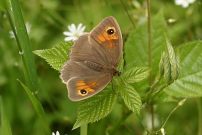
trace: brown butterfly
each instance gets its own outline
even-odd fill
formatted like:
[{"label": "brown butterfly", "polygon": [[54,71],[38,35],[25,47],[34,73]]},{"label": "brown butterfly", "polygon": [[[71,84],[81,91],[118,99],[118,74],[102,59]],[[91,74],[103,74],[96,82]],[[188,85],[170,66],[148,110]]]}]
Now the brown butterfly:
[{"label": "brown butterfly", "polygon": [[113,77],[119,73],[116,69],[117,66],[122,54],[123,43],[122,38],[121,31],[117,22],[115,18],[110,16],[106,18],[99,24],[89,33],[87,33],[79,37],[75,42],[71,50],[70,59],[66,62],[61,71],[61,75],[60,76],[62,80],[66,85],[68,90],[69,99],[73,101],[79,101],[90,97],[96,94],[105,88],[110,81],[111,81]]}]

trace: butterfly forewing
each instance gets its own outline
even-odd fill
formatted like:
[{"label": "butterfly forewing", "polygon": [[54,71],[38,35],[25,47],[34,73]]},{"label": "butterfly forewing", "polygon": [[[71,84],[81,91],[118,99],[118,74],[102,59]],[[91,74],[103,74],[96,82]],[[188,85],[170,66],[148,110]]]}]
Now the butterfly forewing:
[{"label": "butterfly forewing", "polygon": [[75,101],[83,100],[96,94],[105,88],[110,81],[112,80],[113,74],[111,69],[117,68],[116,67],[122,54],[122,48],[123,46],[121,32],[118,24],[113,17],[107,17],[90,32],[79,37],[79,38],[74,44],[71,50],[70,56],[70,60],[66,62],[61,71],[61,75],[60,76],[62,80],[66,85],[68,90],[68,93],[70,100]]},{"label": "butterfly forewing", "polygon": [[94,41],[91,42],[89,38],[89,34],[84,34],[86,35],[82,35],[77,41],[76,40],[71,50],[70,57],[70,58],[72,61],[76,61],[80,62],[89,61],[97,63],[101,65],[105,65],[107,63],[107,59],[104,54],[103,56],[101,52],[96,50],[97,49],[94,49],[96,45],[92,42]]},{"label": "butterfly forewing", "polygon": [[120,57],[122,54],[123,43],[122,38],[121,32],[118,24],[115,18],[113,17],[107,17],[90,32],[90,36],[96,41],[99,46],[100,50],[103,50],[103,54],[105,54],[109,61],[111,65],[116,67],[119,61]]}]

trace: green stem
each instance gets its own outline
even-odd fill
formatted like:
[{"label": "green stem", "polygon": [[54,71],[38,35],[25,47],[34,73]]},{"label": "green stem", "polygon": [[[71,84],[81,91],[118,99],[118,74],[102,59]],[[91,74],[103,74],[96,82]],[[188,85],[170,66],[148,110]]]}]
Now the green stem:
[{"label": "green stem", "polygon": [[[159,75],[158,75],[155,80],[150,87],[150,90],[147,92],[145,97],[144,100],[146,102],[149,104],[151,102],[151,98],[152,100],[154,96],[159,93],[162,89],[157,88],[160,87],[158,85],[161,80],[161,76]],[[153,90],[156,89],[155,91]]]},{"label": "green stem", "polygon": [[87,135],[88,125],[89,124],[85,124],[81,126],[80,129],[80,135]]},{"label": "green stem", "polygon": [[152,132],[154,129],[154,107],[152,102],[151,105],[151,111],[150,109],[151,113],[151,120]]},{"label": "green stem", "polygon": [[171,110],[173,111],[171,111],[162,125],[161,128],[164,128],[167,122],[171,116],[179,107],[183,105],[186,100],[187,99],[183,99],[181,100],[180,100],[176,106],[174,106],[176,107]]},{"label": "green stem", "polygon": [[1,125],[0,132],[1,135],[12,135],[12,130],[10,125],[9,120],[7,116],[7,114],[3,105],[5,104],[3,104],[3,100],[0,94],[0,116],[1,120],[0,118],[1,122],[0,120]]},{"label": "green stem", "polygon": [[151,56],[152,58],[151,53],[152,50],[151,49],[152,44],[151,46],[151,13],[150,4],[150,0],[147,0],[147,21],[148,19],[147,24],[148,39],[148,65],[150,69],[149,79],[150,87],[152,82],[151,70],[152,66],[151,68],[152,65]]},{"label": "green stem", "polygon": [[202,135],[202,98],[200,98],[197,100],[198,112],[198,118],[199,116],[198,121],[198,135]]},{"label": "green stem", "polygon": [[[150,70],[150,71],[148,80],[151,88],[152,84],[152,74],[151,76],[152,65],[151,56],[152,58],[151,53],[152,50],[151,49],[152,44],[151,46],[151,35],[152,37],[151,32],[151,10],[150,6],[151,8],[150,0],[147,0],[147,24],[148,40],[148,66]],[[153,103],[150,104],[151,108],[150,110],[151,112],[151,120],[152,130],[154,130],[154,110]],[[150,89],[150,90],[152,94],[153,89]]]}]

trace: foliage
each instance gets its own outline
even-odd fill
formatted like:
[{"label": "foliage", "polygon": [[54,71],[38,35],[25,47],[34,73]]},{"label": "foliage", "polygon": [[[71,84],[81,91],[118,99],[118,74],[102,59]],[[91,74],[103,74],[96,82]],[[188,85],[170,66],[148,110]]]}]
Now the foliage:
[{"label": "foliage", "polygon": [[[18,45],[19,53],[23,54],[22,55],[23,64],[24,68],[24,73],[26,80],[31,88],[33,89],[37,89],[38,84],[37,83],[36,67],[34,61],[33,55],[31,52],[31,47],[29,38],[27,32],[22,14],[20,5],[18,1],[19,0],[10,0],[11,5],[10,10],[11,8],[10,13],[7,14],[14,33]],[[13,16],[13,18],[10,17]],[[8,10],[7,12],[9,12]]]},{"label": "foliage", "polygon": [[[125,44],[125,56],[126,64],[129,64],[141,66],[148,66],[148,49],[147,45],[148,41],[147,36],[147,23],[145,22],[143,23],[141,23],[139,27],[138,25],[137,28],[132,30],[128,37],[128,38]],[[165,20],[164,20],[162,12],[160,12],[153,18],[152,23],[152,67],[151,71],[154,75],[157,73],[158,69],[158,63],[160,59],[161,55],[161,53],[164,49],[165,41],[164,33],[166,32]]]},{"label": "foliage", "polygon": [[107,116],[112,110],[112,108],[114,104],[116,97],[115,93],[111,90],[109,88],[104,90],[100,93],[98,95],[86,100],[81,102],[79,107],[78,110],[78,114],[76,123],[74,125],[73,129],[77,128],[84,124],[92,122],[95,122]]},{"label": "foliage", "polygon": [[179,75],[179,58],[175,53],[174,49],[169,41],[167,39],[166,44],[166,51],[163,52],[161,58],[159,65],[160,75],[163,75],[166,82],[168,84],[173,81],[176,80]]},{"label": "foliage", "polygon": [[12,135],[12,133],[8,118],[4,109],[3,104],[2,98],[0,96],[0,101],[1,113],[0,111],[1,117],[1,124],[2,122],[0,129],[0,133],[3,134],[8,135]]},{"label": "foliage", "polygon": [[[0,131],[1,134],[21,134],[40,135],[49,134],[50,130],[53,132],[60,131],[60,134],[79,135],[78,127],[82,126],[88,124],[88,135],[94,134],[98,135],[109,134],[123,135],[140,134],[160,134],[162,128],[168,134],[200,134],[202,131],[201,112],[202,96],[202,52],[201,4],[197,0],[187,8],[183,8],[174,4],[174,1],[151,1],[151,50],[148,49],[148,16],[146,4],[147,1],[99,0],[95,1],[89,0],[52,1],[48,0],[32,2],[34,1],[4,0],[0,0],[0,62],[0,116],[1,114]],[[68,100],[65,86],[58,77],[62,66],[67,60],[73,42],[61,42],[64,38],[62,32],[67,30],[67,25],[73,23],[77,24],[82,23],[86,26],[86,31],[89,31],[106,16],[114,16],[117,20],[120,26],[124,41],[124,51],[123,58],[120,62],[118,69],[121,71],[121,75],[113,78],[112,82],[102,91],[96,95],[83,101],[75,103]],[[31,23],[31,31],[29,34],[25,26],[25,22]],[[14,31],[15,39],[10,37],[9,31]],[[149,65],[148,53],[151,53],[151,68]],[[153,129],[150,127],[153,119],[154,125]],[[49,65],[57,71],[52,70]]]},{"label": "foliage", "polygon": [[179,78],[169,85],[168,87],[164,88],[167,93],[173,96],[190,98],[197,97],[201,97],[202,95],[202,88],[201,90],[202,82],[202,57],[201,51],[202,47],[202,42],[200,41],[194,41],[196,42],[192,42],[186,43],[177,48],[178,51],[180,51],[180,57],[181,61],[180,65],[181,65],[180,69],[180,74]]},{"label": "foliage", "polygon": [[[144,79],[148,76],[148,68],[140,68],[134,67],[136,68],[132,68],[125,72],[121,75],[122,81],[119,79],[117,79],[115,84],[117,88],[118,89],[110,90],[106,89],[102,92],[99,94],[89,99],[83,101],[79,106],[77,120],[75,124],[74,125],[73,129],[80,127],[81,125],[97,121],[107,116],[112,110],[113,105],[115,102],[116,97],[116,93],[113,91],[118,91],[123,99],[126,105],[131,111],[136,112],[139,114],[141,106],[141,99],[139,95],[133,87],[129,85],[125,84],[126,83],[133,83],[138,82]],[[39,50],[34,51],[34,53],[43,58],[50,64],[50,66],[57,70],[60,70],[62,65],[67,61],[66,57],[70,51],[69,52],[70,47],[70,43],[62,43],[51,49]]]},{"label": "foliage", "polygon": [[55,47],[50,49],[42,50],[38,50],[34,51],[35,54],[41,57],[47,61],[50,65],[51,66],[56,70],[59,70],[60,71],[62,67],[67,60],[69,58],[67,58],[68,56],[71,43],[61,43],[59,44]]},{"label": "foliage", "polygon": [[48,125],[47,122],[44,111],[39,101],[38,100],[27,86],[26,86],[19,80],[18,80],[21,85],[27,94],[30,99],[37,114],[40,119],[45,131],[47,132],[45,133],[49,133],[50,132],[48,127],[46,126]]}]

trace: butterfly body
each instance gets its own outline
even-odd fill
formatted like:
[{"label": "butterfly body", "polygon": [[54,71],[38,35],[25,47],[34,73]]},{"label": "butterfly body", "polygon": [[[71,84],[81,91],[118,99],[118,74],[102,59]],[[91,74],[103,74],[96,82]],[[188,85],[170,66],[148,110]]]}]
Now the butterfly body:
[{"label": "butterfly body", "polygon": [[123,46],[121,32],[117,22],[116,22],[115,18],[111,17],[107,17],[90,32],[80,36],[78,40],[76,40],[71,50],[70,59],[66,62],[61,71],[61,75],[60,76],[62,80],[67,86],[69,98],[73,101],[77,101],[85,99],[90,97],[96,94],[105,88],[110,81],[112,80],[113,76],[120,74],[116,69],[120,58],[122,54],[122,48]]}]

